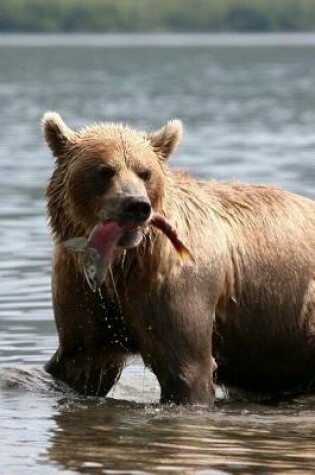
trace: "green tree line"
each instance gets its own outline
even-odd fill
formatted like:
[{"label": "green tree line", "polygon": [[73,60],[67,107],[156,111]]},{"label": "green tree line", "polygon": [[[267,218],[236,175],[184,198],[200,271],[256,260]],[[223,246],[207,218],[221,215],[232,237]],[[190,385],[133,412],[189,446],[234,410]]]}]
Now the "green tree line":
[{"label": "green tree line", "polygon": [[315,30],[315,0],[0,0],[0,32],[157,32],[161,31],[188,32],[253,31],[310,31]]}]

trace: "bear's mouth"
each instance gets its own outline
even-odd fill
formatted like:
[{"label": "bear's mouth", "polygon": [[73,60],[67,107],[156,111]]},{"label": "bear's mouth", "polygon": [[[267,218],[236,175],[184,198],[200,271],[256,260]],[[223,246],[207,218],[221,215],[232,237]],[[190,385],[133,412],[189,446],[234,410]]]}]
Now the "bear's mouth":
[{"label": "bear's mouth", "polygon": [[138,246],[141,242],[144,236],[144,230],[140,228],[136,228],[126,231],[123,235],[118,241],[117,243],[117,247],[127,250]]},{"label": "bear's mouth", "polygon": [[96,252],[103,260],[104,264],[110,265],[115,248],[130,249],[136,247],[140,244],[144,236],[145,228],[149,225],[159,230],[170,240],[178,255],[182,259],[187,257],[194,261],[191,251],[183,244],[176,231],[165,217],[158,213],[154,212],[148,221],[140,225],[135,226],[134,224],[108,220],[101,222],[94,227],[88,239],[88,247]]},{"label": "bear's mouth", "polygon": [[68,240],[63,244],[67,249],[82,254],[83,271],[89,286],[94,292],[100,287],[112,262],[115,249],[119,248],[130,249],[140,244],[144,235],[144,229],[148,224],[159,230],[169,239],[176,251],[178,256],[183,260],[187,258],[194,262],[192,254],[188,248],[183,244],[176,231],[163,215],[156,213],[152,213],[150,220],[140,227],[126,223],[120,223],[116,221],[102,221],[94,227],[88,239],[84,237],[76,237]]}]

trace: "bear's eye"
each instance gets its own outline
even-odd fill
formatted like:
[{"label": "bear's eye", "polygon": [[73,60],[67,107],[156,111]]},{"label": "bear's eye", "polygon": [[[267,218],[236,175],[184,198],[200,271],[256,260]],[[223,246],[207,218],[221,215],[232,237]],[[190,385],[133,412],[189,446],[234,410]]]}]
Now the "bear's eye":
[{"label": "bear's eye", "polygon": [[149,170],[142,170],[137,173],[140,179],[142,179],[144,181],[149,181],[152,175],[151,171]]},{"label": "bear's eye", "polygon": [[101,168],[100,166],[98,173],[99,173],[99,177],[103,180],[108,180],[114,176],[115,174],[115,170],[111,168],[106,166],[102,166]]}]

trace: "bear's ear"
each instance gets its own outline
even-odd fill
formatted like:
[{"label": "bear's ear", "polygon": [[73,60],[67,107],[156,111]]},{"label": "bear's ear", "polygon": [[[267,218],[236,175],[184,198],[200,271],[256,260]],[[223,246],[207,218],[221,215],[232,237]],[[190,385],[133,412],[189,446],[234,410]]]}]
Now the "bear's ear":
[{"label": "bear's ear", "polygon": [[59,114],[55,112],[48,112],[44,114],[42,121],[42,125],[45,139],[52,152],[54,156],[58,157],[67,151],[67,147],[73,142],[76,134],[66,125]]},{"label": "bear's ear", "polygon": [[183,125],[181,121],[176,119],[170,121],[164,126],[160,129],[150,134],[149,138],[151,145],[161,158],[166,160],[175,150],[182,139],[183,133]]}]

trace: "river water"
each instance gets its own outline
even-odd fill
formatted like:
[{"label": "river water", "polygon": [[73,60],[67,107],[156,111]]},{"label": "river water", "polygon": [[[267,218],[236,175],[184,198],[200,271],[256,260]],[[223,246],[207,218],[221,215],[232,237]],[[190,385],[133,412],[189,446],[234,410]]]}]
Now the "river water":
[{"label": "river water", "polygon": [[279,405],[256,403],[227,394],[224,388],[217,388],[218,405],[214,412],[161,407],[157,404],[159,392],[155,377],[137,360],[131,361],[108,399],[82,398],[52,381],[42,368],[57,346],[50,298],[51,242],[45,219],[44,187],[54,164],[41,136],[40,118],[46,110],[57,110],[73,128],[95,121],[120,121],[151,130],[173,117],[183,118],[186,134],[182,146],[173,159],[173,163],[199,176],[277,184],[315,199],[315,35],[278,35],[122,36],[107,37],[92,36],[0,36],[0,432],[0,474],[125,474],[170,473],[210,475],[239,474],[312,474],[315,469],[315,398],[302,398]]}]

